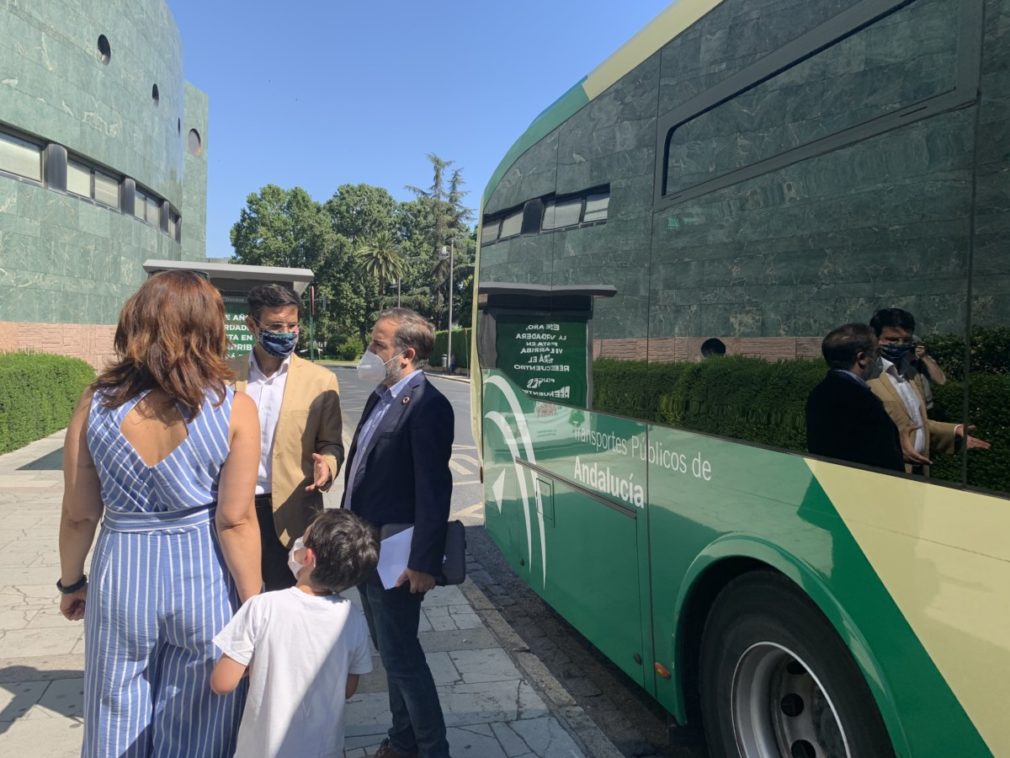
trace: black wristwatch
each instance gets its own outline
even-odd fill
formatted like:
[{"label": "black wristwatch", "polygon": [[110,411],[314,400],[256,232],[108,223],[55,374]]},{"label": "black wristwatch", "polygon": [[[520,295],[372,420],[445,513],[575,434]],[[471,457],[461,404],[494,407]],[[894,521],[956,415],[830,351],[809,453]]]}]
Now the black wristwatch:
[{"label": "black wristwatch", "polygon": [[63,594],[72,594],[84,588],[87,584],[87,575],[83,575],[79,580],[68,586],[63,586],[61,579],[58,580],[56,584],[58,590]]}]

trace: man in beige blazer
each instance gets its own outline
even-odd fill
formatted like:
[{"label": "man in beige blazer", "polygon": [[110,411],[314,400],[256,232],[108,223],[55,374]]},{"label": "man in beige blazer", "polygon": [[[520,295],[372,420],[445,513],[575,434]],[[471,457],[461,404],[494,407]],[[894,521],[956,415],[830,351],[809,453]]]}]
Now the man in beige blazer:
[{"label": "man in beige blazer", "polygon": [[880,373],[867,381],[871,390],[881,401],[886,411],[898,429],[907,472],[928,475],[932,455],[956,453],[963,442],[969,449],[990,449],[990,443],[967,434],[963,424],[940,422],[928,418],[925,397],[920,377],[906,369],[915,348],[913,341],[915,321],[911,313],[900,308],[886,308],[876,312],[870,322],[880,345]]},{"label": "man in beige blazer", "polygon": [[338,382],[333,372],[300,358],[293,353],[298,337],[299,300],[293,291],[281,285],[269,284],[254,288],[248,295],[249,309],[245,324],[257,339],[250,356],[231,362],[237,376],[236,389],[248,393],[257,404],[260,419],[261,457],[256,490],[256,508],[261,530],[263,575],[267,591],[294,586],[294,577],[288,566],[288,553],[293,542],[302,535],[307,525],[323,508],[322,495],[336,479],[344,458]]}]

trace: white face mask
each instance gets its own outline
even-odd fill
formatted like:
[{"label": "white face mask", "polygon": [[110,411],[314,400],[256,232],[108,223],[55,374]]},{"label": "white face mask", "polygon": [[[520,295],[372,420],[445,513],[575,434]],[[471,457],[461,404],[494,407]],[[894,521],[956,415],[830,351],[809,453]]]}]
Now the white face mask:
[{"label": "white face mask", "polygon": [[302,537],[298,537],[295,541],[290,551],[289,552],[288,563],[289,568],[296,579],[304,566],[304,562],[298,561],[295,557],[295,553],[305,547],[304,542]]},{"label": "white face mask", "polygon": [[388,380],[394,378],[388,368],[388,364],[397,358],[401,353],[397,353],[389,360],[384,362],[379,356],[370,350],[366,350],[356,368],[357,376],[360,381],[375,384],[379,384]]}]

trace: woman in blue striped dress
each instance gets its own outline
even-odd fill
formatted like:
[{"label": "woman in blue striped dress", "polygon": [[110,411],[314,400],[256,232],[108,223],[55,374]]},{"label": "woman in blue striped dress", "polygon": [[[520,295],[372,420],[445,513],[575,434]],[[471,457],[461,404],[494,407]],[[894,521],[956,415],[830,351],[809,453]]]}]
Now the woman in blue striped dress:
[{"label": "woman in blue striped dress", "polygon": [[[84,757],[214,758],[232,755],[245,692],[226,697],[213,696],[208,686],[215,655],[212,638],[242,601],[260,591],[260,543],[253,499],[259,456],[258,415],[251,399],[229,389],[223,303],[216,289],[192,272],[163,272],[149,278],[124,306],[115,335],[117,358],[84,395],[69,425],[64,453],[65,490],[60,532],[62,612],[69,620],[85,619]],[[84,564],[100,520],[101,529],[92,558],[90,580],[84,576]]]}]

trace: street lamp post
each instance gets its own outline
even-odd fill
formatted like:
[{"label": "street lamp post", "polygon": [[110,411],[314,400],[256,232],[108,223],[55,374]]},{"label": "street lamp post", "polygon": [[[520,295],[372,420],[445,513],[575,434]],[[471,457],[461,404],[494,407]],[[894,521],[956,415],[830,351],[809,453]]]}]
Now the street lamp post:
[{"label": "street lamp post", "polygon": [[[449,254],[448,252],[450,270],[449,275],[448,300],[447,359],[446,372],[450,372],[452,365],[452,319],[453,297],[453,274],[454,252],[454,238],[450,238]],[[444,245],[442,248],[442,258],[447,253]]]}]

